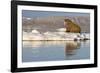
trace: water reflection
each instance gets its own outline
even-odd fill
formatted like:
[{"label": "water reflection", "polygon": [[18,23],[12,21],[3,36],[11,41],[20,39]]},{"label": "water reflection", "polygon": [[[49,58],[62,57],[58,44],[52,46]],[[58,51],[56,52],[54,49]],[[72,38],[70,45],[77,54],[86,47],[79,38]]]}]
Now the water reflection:
[{"label": "water reflection", "polygon": [[48,61],[63,60],[68,60],[83,59],[89,59],[90,55],[90,45],[89,43],[91,42],[87,41],[83,42],[77,41],[23,41],[22,60],[24,62],[39,61]]},{"label": "water reflection", "polygon": [[75,54],[75,49],[76,51],[79,47],[80,49],[80,44],[81,46],[80,41],[69,41],[67,42],[66,43],[65,50],[65,54],[66,56],[70,56]]}]

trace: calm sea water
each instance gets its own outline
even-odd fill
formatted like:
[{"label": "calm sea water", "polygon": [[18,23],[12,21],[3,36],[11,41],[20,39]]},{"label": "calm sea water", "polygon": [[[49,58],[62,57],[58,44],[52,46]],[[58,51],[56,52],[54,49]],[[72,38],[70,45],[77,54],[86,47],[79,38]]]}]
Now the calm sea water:
[{"label": "calm sea water", "polygon": [[30,62],[45,61],[49,61],[64,60],[73,60],[86,59],[90,59],[90,42],[89,40],[87,41],[80,41],[82,42],[78,41],[23,41],[22,57],[22,62]]}]

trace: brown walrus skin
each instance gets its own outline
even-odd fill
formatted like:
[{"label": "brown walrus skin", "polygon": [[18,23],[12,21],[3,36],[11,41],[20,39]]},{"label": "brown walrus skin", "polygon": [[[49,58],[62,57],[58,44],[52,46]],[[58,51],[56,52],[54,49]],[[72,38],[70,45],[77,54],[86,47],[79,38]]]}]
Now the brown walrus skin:
[{"label": "brown walrus skin", "polygon": [[65,19],[64,22],[64,24],[66,28],[66,32],[79,33],[81,32],[81,30],[80,26],[79,26],[73,22],[69,19]]}]

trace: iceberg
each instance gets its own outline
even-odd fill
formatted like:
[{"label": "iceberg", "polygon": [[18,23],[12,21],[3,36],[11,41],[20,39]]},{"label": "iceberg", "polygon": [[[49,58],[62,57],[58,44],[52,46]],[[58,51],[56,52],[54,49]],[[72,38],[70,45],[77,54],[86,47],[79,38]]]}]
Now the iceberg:
[{"label": "iceberg", "polygon": [[41,36],[43,35],[38,32],[30,32],[32,33],[23,32],[23,40],[44,40],[44,36]]},{"label": "iceberg", "polygon": [[32,30],[32,33],[38,33],[40,32],[36,30]]},{"label": "iceberg", "polygon": [[60,28],[56,30],[60,32],[65,32],[66,30],[66,28]]},{"label": "iceberg", "polygon": [[31,20],[31,18],[27,18],[27,20]]}]

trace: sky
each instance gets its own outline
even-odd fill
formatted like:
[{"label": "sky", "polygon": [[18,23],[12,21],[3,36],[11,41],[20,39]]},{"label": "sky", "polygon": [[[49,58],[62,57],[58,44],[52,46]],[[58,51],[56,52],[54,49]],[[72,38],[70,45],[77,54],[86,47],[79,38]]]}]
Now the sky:
[{"label": "sky", "polygon": [[22,15],[23,17],[27,17],[32,18],[33,17],[37,17],[42,16],[40,17],[45,16],[89,16],[91,14],[87,13],[82,13],[68,12],[61,12],[47,11],[41,11],[27,10],[22,10]]}]

